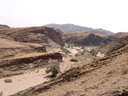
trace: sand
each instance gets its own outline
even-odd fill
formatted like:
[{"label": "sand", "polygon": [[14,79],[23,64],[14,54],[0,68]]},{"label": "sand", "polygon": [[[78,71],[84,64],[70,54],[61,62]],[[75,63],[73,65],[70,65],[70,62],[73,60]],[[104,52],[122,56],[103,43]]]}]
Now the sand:
[{"label": "sand", "polygon": [[[26,71],[23,75],[19,75],[5,78],[0,79],[0,91],[4,92],[3,93],[3,95],[1,96],[6,96],[11,95],[20,91],[36,85],[40,84],[49,80],[46,76],[47,76],[45,73],[45,69],[35,69],[37,70]],[[10,79],[13,81],[10,83],[5,83],[4,80],[6,79]]]}]

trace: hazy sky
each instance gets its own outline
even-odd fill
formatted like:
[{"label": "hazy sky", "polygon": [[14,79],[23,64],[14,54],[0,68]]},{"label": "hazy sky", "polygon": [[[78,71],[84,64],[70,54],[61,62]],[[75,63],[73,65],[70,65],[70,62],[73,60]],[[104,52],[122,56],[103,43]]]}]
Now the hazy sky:
[{"label": "hazy sky", "polygon": [[12,27],[16,27],[35,26],[41,26],[45,24],[52,23],[57,23],[61,24],[68,23],[73,23],[73,24],[85,26],[95,28],[102,28],[113,31],[114,32],[120,32],[120,31],[124,32],[128,32],[128,0],[0,0],[0,24],[4,24],[8,25]]}]

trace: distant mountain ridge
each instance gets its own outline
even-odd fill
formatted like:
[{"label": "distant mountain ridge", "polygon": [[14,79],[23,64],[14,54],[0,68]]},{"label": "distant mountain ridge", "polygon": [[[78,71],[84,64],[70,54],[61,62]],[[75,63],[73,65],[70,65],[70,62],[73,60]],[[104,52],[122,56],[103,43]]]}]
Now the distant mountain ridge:
[{"label": "distant mountain ridge", "polygon": [[63,32],[96,32],[94,31],[102,32],[108,34],[108,35],[113,34],[113,32],[106,30],[99,28],[101,29],[95,29],[87,27],[80,26],[72,24],[57,24],[51,23],[53,24],[43,25],[46,27],[50,27],[55,29],[59,29]]}]

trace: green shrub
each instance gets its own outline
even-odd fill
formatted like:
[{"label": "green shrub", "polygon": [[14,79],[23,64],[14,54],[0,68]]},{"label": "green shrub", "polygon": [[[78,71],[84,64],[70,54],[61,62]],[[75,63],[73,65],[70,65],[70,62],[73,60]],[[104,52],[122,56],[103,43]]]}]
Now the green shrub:
[{"label": "green shrub", "polygon": [[61,50],[65,53],[71,53],[69,50],[63,47],[61,47]]},{"label": "green shrub", "polygon": [[52,77],[56,77],[59,72],[60,74],[60,69],[59,65],[53,65],[51,66],[46,69],[46,73],[48,73],[52,72],[51,78]]},{"label": "green shrub", "polygon": [[95,50],[93,49],[89,52],[93,55],[91,56],[96,56],[98,52]]},{"label": "green shrub", "polygon": [[74,59],[69,60],[72,62],[78,62],[78,60]]}]

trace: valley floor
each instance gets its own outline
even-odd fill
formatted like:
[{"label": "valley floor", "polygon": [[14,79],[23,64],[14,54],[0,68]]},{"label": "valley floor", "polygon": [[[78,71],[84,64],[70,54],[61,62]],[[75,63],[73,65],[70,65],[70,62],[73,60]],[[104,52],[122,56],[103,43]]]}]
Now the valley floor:
[{"label": "valley floor", "polygon": [[[0,92],[4,93],[2,95],[2,96],[6,96],[14,94],[22,90],[28,89],[29,88],[43,83],[44,82],[48,81],[51,78],[46,77],[50,74],[46,74],[45,70],[47,69],[45,68],[37,68],[33,69],[25,70],[21,75],[17,75],[9,77],[5,77],[0,79]],[[65,55],[63,58],[61,63],[60,61],[60,69],[62,73],[63,73],[68,70],[74,67],[80,66],[78,65],[82,62],[81,61],[77,62],[71,62],[70,60],[73,58],[75,58],[75,54],[79,53],[77,52],[79,51],[75,48],[67,48],[71,53],[67,55]],[[42,55],[43,54],[49,54],[47,53],[42,53],[36,54],[32,53],[32,55],[31,54],[25,55],[26,58],[32,56]],[[3,81],[7,79],[11,79],[13,81],[10,83],[6,83]],[[62,51],[59,49],[55,49],[57,50],[52,50],[49,52],[58,52]],[[24,58],[24,56],[18,56],[16,57],[15,55],[15,58]],[[8,58],[9,61],[12,58]],[[92,60],[88,60],[89,63]],[[62,54],[66,54],[65,53],[62,52]]]},{"label": "valley floor", "polygon": [[[45,69],[35,69],[37,70],[32,70],[24,72],[24,74],[22,75],[18,75],[10,77],[8,77],[0,79],[0,91],[4,93],[3,94],[2,96],[8,96],[18,92],[19,91],[24,90],[30,87],[40,84],[49,80],[49,78],[47,78],[47,76],[45,72]],[[11,79],[13,81],[10,83],[6,83],[3,81],[7,79]]]}]

